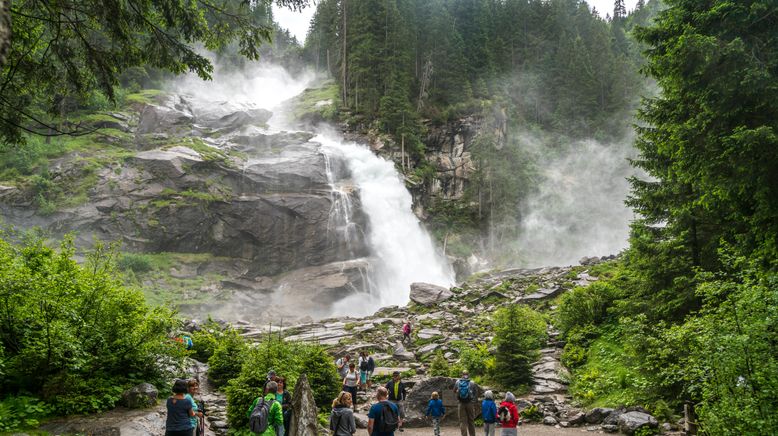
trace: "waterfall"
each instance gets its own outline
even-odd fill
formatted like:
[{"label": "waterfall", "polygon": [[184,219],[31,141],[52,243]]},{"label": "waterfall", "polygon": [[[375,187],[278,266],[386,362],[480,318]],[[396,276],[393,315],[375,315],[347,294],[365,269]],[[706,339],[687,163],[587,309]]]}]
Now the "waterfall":
[{"label": "waterfall", "polygon": [[[404,304],[408,302],[410,285],[414,282],[424,282],[447,286],[454,285],[454,274],[451,267],[435,247],[430,237],[412,211],[412,199],[393,163],[377,156],[365,146],[345,141],[334,134],[319,134],[311,140],[321,144],[321,152],[331,161],[336,159],[345,163],[354,186],[358,189],[362,208],[369,220],[367,239],[371,254],[371,280],[374,290],[375,301],[365,301],[366,304],[377,303],[381,305]],[[358,295],[355,299],[365,299]]]}]

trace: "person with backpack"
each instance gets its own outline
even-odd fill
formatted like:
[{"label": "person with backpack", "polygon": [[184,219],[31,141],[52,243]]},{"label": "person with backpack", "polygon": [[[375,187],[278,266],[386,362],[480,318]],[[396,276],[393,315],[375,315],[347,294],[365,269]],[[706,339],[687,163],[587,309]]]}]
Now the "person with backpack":
[{"label": "person with backpack", "polygon": [[497,417],[502,427],[501,436],[517,436],[517,427],[519,420],[519,415],[517,407],[515,404],[515,396],[511,392],[507,392],[504,400],[500,405],[497,411]]},{"label": "person with backpack", "polygon": [[[388,392],[388,401],[389,401],[397,406],[398,412],[401,419],[405,418],[403,402],[406,398],[406,387],[401,378],[401,373],[398,371],[394,371],[392,378],[385,387]],[[399,431],[403,432],[402,426],[400,425]]]},{"label": "person with backpack", "polygon": [[402,331],[403,335],[402,342],[404,343],[407,339],[409,346],[411,343],[411,339],[412,327],[410,321],[405,321],[402,327]]},{"label": "person with backpack", "polygon": [[359,362],[358,366],[360,375],[360,381],[359,386],[361,390],[366,390],[368,375],[367,377],[369,364],[368,362],[367,353],[363,351],[360,354],[358,361]]},{"label": "person with backpack", "polygon": [[190,379],[187,381],[188,389],[188,393],[184,396],[192,402],[193,406],[194,416],[190,417],[190,420],[195,431],[195,436],[204,436],[204,420],[205,410],[203,401],[198,401],[193,397],[199,393],[199,382],[195,379]]},{"label": "person with backpack", "polygon": [[356,370],[356,366],[353,362],[349,364],[349,370],[343,379],[343,386],[342,391],[347,392],[351,394],[353,405],[354,410],[356,406],[357,388],[359,380],[359,376]]},{"label": "person with backpack", "polygon": [[166,405],[167,411],[165,436],[192,436],[194,428],[190,419],[196,415],[193,409],[193,402],[185,396],[188,392],[188,385],[186,380],[175,380],[172,389],[173,395],[167,399]]},{"label": "person with backpack", "polygon": [[445,408],[442,402],[439,398],[438,392],[432,392],[425,415],[431,417],[433,425],[434,436],[440,436],[440,421],[444,418],[445,414]]},{"label": "person with backpack", "polygon": [[276,434],[279,425],[283,429],[283,418],[281,405],[276,399],[278,388],[276,381],[271,381],[266,384],[266,395],[263,397],[257,397],[252,404],[247,413],[249,420],[249,428],[253,433],[265,436],[280,436]]},{"label": "person with backpack", "polygon": [[332,411],[330,417],[330,429],[332,432],[332,436],[350,436],[356,433],[356,427],[355,420],[352,408],[352,401],[351,394],[347,392],[341,392],[332,404]]},{"label": "person with backpack", "polygon": [[349,369],[349,363],[351,359],[350,353],[345,355],[345,356],[341,358],[336,361],[337,370],[340,377],[342,379],[344,378]]},{"label": "person with backpack", "polygon": [[398,406],[388,400],[389,391],[384,387],[378,387],[376,395],[377,403],[371,406],[368,415],[368,434],[371,436],[394,436],[394,432],[402,425],[402,419],[400,416]]},{"label": "person with backpack", "polygon": [[453,389],[458,400],[458,412],[460,424],[460,428],[461,436],[469,436],[476,436],[475,427],[475,412],[473,406],[475,399],[475,386],[469,378],[469,373],[466,371],[462,371],[461,378],[456,381]]},{"label": "person with backpack", "polygon": [[497,409],[492,390],[487,390],[484,394],[485,399],[482,401],[481,408],[481,413],[484,424],[484,431],[485,436],[494,436],[495,432],[497,417]]},{"label": "person with backpack", "polygon": [[372,356],[367,352],[366,351],[365,355],[367,358],[367,375],[366,379],[367,383],[367,389],[371,389],[372,387],[372,381],[371,381],[373,373],[374,373],[376,364]]}]

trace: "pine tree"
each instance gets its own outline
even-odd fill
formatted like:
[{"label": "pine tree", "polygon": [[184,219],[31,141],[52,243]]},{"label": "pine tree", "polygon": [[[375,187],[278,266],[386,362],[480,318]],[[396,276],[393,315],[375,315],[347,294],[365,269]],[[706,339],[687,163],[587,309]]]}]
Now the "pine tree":
[{"label": "pine tree", "polygon": [[627,12],[624,0],[615,0],[614,4],[613,17],[613,21],[616,22],[623,20],[627,16]]}]

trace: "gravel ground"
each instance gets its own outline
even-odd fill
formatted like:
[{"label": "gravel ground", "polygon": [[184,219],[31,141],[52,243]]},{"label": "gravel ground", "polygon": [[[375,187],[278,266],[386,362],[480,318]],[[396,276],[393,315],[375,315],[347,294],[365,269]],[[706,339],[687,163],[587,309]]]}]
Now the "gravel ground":
[{"label": "gravel ground", "polygon": [[[518,436],[580,436],[583,434],[596,434],[600,432],[587,432],[585,427],[571,428],[556,428],[551,426],[539,425],[523,425],[518,428]],[[433,436],[433,431],[431,427],[428,428],[421,428],[407,429],[403,432],[395,432],[395,436]],[[441,427],[441,436],[460,436],[460,432],[459,427]],[[476,427],[476,436],[483,436],[483,428]],[[366,430],[357,430],[357,436],[364,436],[359,433]],[[500,431],[498,428],[494,436],[500,436]]]}]

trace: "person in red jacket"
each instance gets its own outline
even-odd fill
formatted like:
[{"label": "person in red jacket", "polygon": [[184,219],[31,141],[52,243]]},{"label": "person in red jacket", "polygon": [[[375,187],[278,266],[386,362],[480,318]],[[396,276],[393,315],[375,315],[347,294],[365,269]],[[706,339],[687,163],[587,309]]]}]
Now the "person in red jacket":
[{"label": "person in red jacket", "polygon": [[501,432],[501,436],[517,436],[517,427],[519,420],[519,415],[518,410],[515,404],[515,395],[508,391],[505,396],[505,400],[501,403],[497,409],[497,419],[500,423],[502,428]]}]

